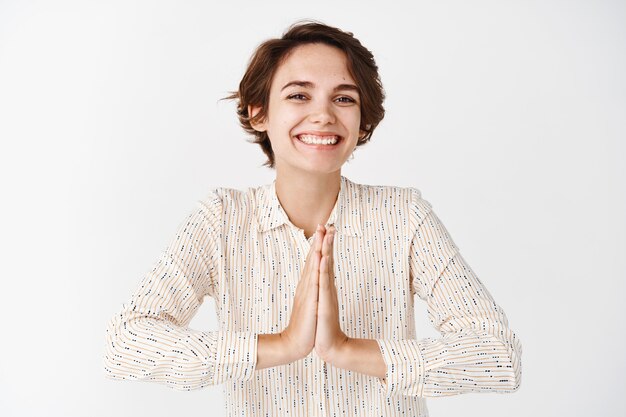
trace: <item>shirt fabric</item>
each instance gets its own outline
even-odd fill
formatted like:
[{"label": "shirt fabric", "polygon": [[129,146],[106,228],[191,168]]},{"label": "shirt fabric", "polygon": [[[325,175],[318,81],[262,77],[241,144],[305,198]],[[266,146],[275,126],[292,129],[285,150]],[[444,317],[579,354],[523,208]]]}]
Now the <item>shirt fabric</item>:
[{"label": "shirt fabric", "polygon": [[[131,297],[107,324],[103,359],[105,376],[112,379],[150,381],[182,391],[222,384],[228,416],[429,416],[426,398],[473,392],[514,392],[521,384],[521,341],[510,328],[504,312],[461,255],[446,228],[417,188],[359,184],[341,176],[341,189],[326,225],[335,224],[334,265],[341,328],[348,337],[376,339],[386,365],[386,380],[326,364],[312,351],[307,357],[289,364],[256,370],[258,333],[278,333],[288,325],[296,289],[312,239],[290,221],[277,196],[275,182],[242,190],[221,187],[212,189],[180,224],[176,234]],[[219,329],[203,331],[187,327],[207,295],[215,301]],[[442,337],[417,339],[414,318],[414,296],[427,303],[428,319]]]}]

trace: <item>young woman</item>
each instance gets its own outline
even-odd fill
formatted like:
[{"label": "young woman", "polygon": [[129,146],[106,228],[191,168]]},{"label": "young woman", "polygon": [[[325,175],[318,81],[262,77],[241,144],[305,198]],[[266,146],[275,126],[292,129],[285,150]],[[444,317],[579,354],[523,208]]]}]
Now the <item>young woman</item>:
[{"label": "young woman", "polygon": [[[355,415],[363,416],[428,415],[425,397],[475,392],[514,392],[521,384],[521,345],[502,310],[465,261],[443,224],[417,188],[358,184],[341,175],[341,169],[357,147],[367,142],[384,115],[384,94],[373,55],[350,33],[317,22],[300,22],[291,26],[280,39],[270,39],[257,48],[237,91],[227,98],[238,100],[238,118],[269,158],[266,164],[277,172],[273,183],[241,191],[222,187],[213,189],[188,216],[151,271],[145,276],[127,304],[107,324],[104,372],[111,379],[154,381],[184,391],[223,383],[229,415],[247,416],[286,415],[312,416]],[[201,332],[187,327],[206,295],[215,299],[220,329]],[[416,339],[413,305],[415,295],[427,303],[429,319],[443,337]]]}]

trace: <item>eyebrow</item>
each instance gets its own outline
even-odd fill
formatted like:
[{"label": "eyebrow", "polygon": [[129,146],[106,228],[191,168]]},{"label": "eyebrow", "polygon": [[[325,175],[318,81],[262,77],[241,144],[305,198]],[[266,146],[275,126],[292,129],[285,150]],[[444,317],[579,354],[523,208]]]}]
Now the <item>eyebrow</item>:
[{"label": "eyebrow", "polygon": [[[316,85],[309,81],[294,80],[289,82],[282,87],[281,91],[291,86],[298,86],[306,88],[312,88]],[[356,85],[350,84],[338,84],[332,91],[335,92],[345,90],[356,91],[354,92],[359,93],[359,89]]]}]

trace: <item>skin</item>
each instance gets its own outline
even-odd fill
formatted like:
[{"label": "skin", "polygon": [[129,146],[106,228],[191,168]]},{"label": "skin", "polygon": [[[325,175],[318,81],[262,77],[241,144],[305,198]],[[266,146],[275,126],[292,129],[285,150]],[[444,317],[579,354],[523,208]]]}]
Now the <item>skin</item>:
[{"label": "skin", "polygon": [[[356,147],[359,137],[367,133],[360,130],[360,97],[357,91],[344,87],[337,89],[341,85],[357,85],[348,70],[345,54],[340,49],[324,44],[308,44],[297,47],[276,71],[270,90],[269,106],[265,120],[252,126],[257,130],[267,132],[275,155],[276,193],[282,206],[293,225],[301,229],[307,238],[315,234],[316,238],[310,249],[300,281],[297,288],[289,324],[278,339],[273,339],[282,348],[274,349],[294,353],[288,360],[296,360],[307,356],[312,349],[325,361],[340,367],[381,377],[385,376],[385,367],[379,348],[374,340],[349,338],[340,328],[337,290],[335,286],[333,250],[334,225],[324,228],[340,191],[341,169]],[[298,133],[313,132],[330,132],[342,136],[343,140],[332,150],[313,149],[302,144],[295,137]],[[293,85],[283,89],[285,85],[295,80],[308,81],[311,86]],[[252,117],[261,109],[257,106],[249,106],[249,113]],[[262,365],[269,366],[274,363],[270,360]],[[263,342],[272,340],[264,335]]]},{"label": "skin", "polygon": [[[351,90],[332,91],[337,86],[343,84],[357,85],[347,69],[345,54],[337,48],[323,44],[308,44],[297,47],[276,71],[270,90],[269,106],[266,121],[252,126],[257,130],[267,132],[275,155],[276,183],[276,192],[280,202],[292,223],[303,230],[307,238],[313,234],[318,224],[325,224],[336,201],[340,188],[341,168],[355,149],[360,134],[366,133],[359,130],[361,114],[359,93]],[[321,151],[309,149],[296,139],[294,135],[307,131],[329,131],[343,136],[343,140],[334,151]],[[281,91],[284,85],[295,80],[312,81],[313,87],[291,86]],[[254,115],[259,111],[259,107],[249,106],[249,114]]]},{"label": "skin", "polygon": [[333,357],[343,350],[350,338],[340,328],[337,290],[335,286],[333,248],[333,244],[335,229],[332,225],[329,231],[325,234],[321,253],[322,257],[320,262],[319,277],[319,294],[317,320],[317,329],[315,339],[315,349],[318,355],[322,358],[331,361]]}]

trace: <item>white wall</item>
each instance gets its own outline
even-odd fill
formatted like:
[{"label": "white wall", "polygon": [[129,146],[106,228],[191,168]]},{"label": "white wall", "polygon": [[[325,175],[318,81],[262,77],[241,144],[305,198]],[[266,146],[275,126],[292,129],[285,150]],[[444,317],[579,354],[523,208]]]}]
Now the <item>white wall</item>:
[{"label": "white wall", "polygon": [[[264,156],[237,125],[234,103],[217,101],[237,87],[250,54],[263,39],[278,37],[291,22],[307,16],[350,31],[375,53],[387,95],[387,115],[368,146],[360,148],[342,172],[355,182],[416,186],[433,205],[477,274],[504,309],[523,346],[523,384],[515,394],[471,394],[427,400],[432,416],[557,416],[624,416],[624,321],[626,206],[625,167],[626,111],[626,3],[618,1],[600,1],[292,2],[229,2],[219,7],[207,1],[0,1],[0,176],[2,183],[1,250],[3,262],[1,285],[0,408],[1,416],[127,416],[212,415],[225,404],[220,386],[184,393],[155,384],[106,380],[100,367],[106,321],[122,306],[195,202],[214,186],[242,188],[271,182],[275,172],[261,166]],[[206,303],[191,326],[209,330],[216,326],[213,303]],[[437,335],[428,322],[421,302],[415,318],[424,337]]]}]

